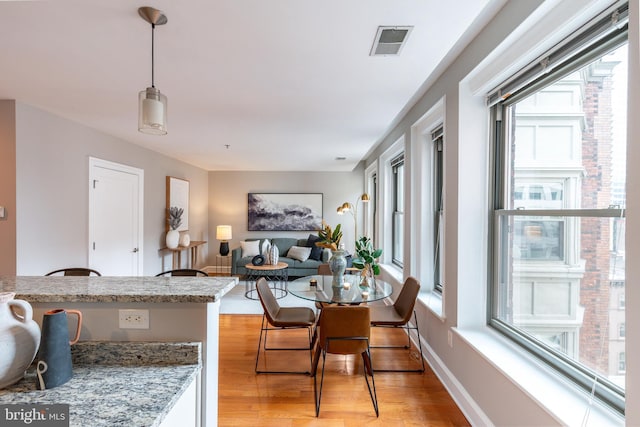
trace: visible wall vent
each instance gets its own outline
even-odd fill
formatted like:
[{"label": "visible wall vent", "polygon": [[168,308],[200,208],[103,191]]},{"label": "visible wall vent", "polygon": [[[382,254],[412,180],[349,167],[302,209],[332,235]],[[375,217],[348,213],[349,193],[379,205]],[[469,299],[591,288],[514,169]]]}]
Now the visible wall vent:
[{"label": "visible wall vent", "polygon": [[371,51],[369,56],[384,55],[398,55],[404,46],[409,34],[413,28],[413,26],[380,26],[377,31]]}]

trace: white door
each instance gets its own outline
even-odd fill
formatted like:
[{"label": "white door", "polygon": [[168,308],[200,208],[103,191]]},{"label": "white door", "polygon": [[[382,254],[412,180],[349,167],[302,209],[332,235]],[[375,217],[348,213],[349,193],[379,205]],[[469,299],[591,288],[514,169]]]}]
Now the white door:
[{"label": "white door", "polygon": [[137,276],[142,274],[143,186],[143,170],[95,158],[89,158],[89,266],[98,271],[104,276]]}]

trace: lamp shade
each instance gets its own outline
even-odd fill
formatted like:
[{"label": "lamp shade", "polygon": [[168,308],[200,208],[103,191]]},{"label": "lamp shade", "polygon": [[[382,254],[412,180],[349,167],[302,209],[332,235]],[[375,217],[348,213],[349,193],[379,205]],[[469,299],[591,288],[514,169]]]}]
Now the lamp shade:
[{"label": "lamp shade", "polygon": [[139,110],[138,127],[140,132],[155,135],[163,135],[167,134],[167,97],[154,87],[149,87],[139,93]]},{"label": "lamp shade", "polygon": [[218,225],[216,229],[216,238],[217,240],[221,240],[223,241],[232,239],[232,227],[229,225]]}]

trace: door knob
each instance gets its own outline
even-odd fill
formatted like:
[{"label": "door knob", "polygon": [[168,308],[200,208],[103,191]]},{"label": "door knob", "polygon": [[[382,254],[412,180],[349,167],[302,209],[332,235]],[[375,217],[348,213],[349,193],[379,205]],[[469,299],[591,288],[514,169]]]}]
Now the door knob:
[{"label": "door knob", "polygon": [[134,248],[132,252],[135,253],[136,253],[140,250],[138,248]]}]

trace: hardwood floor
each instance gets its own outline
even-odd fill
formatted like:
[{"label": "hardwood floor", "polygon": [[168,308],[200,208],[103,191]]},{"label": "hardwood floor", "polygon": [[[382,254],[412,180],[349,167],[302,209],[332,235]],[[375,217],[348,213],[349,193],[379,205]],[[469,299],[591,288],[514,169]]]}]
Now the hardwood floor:
[{"label": "hardwood floor", "polygon": [[[260,328],[261,315],[220,315],[219,426],[346,426],[375,425],[386,426],[466,426],[470,425],[437,378],[427,365],[425,373],[374,373],[380,413],[376,418],[363,375],[361,357],[328,355],[325,370],[325,379],[319,418],[315,415],[313,378],[305,375],[254,374],[254,367]],[[419,367],[419,353],[413,348],[411,352],[403,350],[372,349],[372,360],[375,368]],[[262,368],[304,370],[309,368],[309,355],[302,351],[271,351],[260,361]],[[306,337],[306,330],[292,331],[269,333],[269,345],[302,345]],[[402,331],[377,328],[372,328],[372,345],[392,344],[403,338]],[[322,364],[321,358],[318,370],[319,381]]]}]

